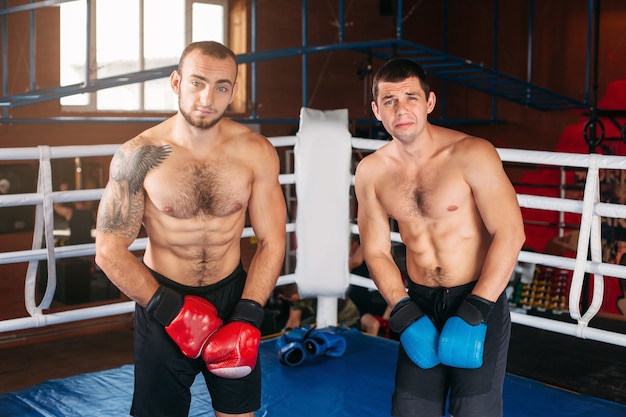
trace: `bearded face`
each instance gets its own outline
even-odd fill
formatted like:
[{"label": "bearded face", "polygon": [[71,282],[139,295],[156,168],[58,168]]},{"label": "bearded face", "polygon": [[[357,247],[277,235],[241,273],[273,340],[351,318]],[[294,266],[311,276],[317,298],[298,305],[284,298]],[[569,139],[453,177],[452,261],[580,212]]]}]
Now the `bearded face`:
[{"label": "bearded face", "polygon": [[232,101],[236,90],[236,80],[237,69],[235,61],[230,58],[219,58],[203,54],[199,51],[194,51],[186,57],[181,71],[174,71],[171,77],[172,86],[178,97],[179,112],[191,126],[201,129],[209,129],[217,124],[223,117],[226,110]]},{"label": "bearded face", "polygon": [[209,129],[216,125],[223,117],[225,110],[215,117],[209,118],[202,116],[197,116],[194,111],[186,111],[181,102],[181,96],[179,95],[178,99],[180,115],[181,114],[187,122],[187,123],[196,128],[203,129]]}]

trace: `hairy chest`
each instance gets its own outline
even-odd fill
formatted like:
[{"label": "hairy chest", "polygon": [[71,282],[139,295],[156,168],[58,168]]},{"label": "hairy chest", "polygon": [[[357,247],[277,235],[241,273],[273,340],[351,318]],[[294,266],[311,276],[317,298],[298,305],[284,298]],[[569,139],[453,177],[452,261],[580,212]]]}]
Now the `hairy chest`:
[{"label": "hairy chest", "polygon": [[153,206],[166,215],[182,219],[207,216],[216,217],[226,217],[246,209],[251,190],[252,175],[250,169],[237,160],[229,159],[211,160],[200,162],[171,158],[150,173],[146,178],[144,185],[148,198]]},{"label": "hairy chest", "polygon": [[434,221],[441,220],[460,214],[468,205],[471,199],[471,190],[459,171],[446,167],[433,167],[423,169],[413,173],[393,173],[389,175],[388,180],[389,186],[379,187],[380,200],[390,216],[400,221],[430,220]]}]

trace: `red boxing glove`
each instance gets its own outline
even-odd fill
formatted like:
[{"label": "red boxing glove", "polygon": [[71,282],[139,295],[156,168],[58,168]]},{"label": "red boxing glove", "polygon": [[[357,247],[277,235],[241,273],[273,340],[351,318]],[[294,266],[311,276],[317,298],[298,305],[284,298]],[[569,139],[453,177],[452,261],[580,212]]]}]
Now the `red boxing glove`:
[{"label": "red boxing glove", "polygon": [[262,322],[264,312],[262,306],[253,300],[240,300],[236,306],[230,322],[222,327],[211,336],[202,353],[202,357],[209,371],[218,376],[231,379],[244,377],[250,374],[256,365],[261,334],[259,328]]},{"label": "red boxing glove", "polygon": [[218,316],[216,308],[209,301],[197,296],[183,296],[168,287],[160,287],[147,305],[146,311],[154,316],[157,321],[164,325],[167,333],[179,347],[182,352],[187,358],[198,358],[209,337],[224,323]]}]

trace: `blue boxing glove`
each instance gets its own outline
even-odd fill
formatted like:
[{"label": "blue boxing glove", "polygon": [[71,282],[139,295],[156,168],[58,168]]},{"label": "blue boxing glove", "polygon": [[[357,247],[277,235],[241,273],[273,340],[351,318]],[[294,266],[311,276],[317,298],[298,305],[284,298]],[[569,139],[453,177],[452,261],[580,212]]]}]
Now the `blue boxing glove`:
[{"label": "blue boxing glove", "polygon": [[443,327],[439,341],[439,357],[442,363],[449,366],[460,368],[476,369],[482,367],[485,340],[488,318],[495,303],[470,293],[461,303],[455,315],[449,318]]},{"label": "blue boxing glove", "polygon": [[420,367],[424,369],[428,369],[437,366],[440,362],[437,352],[437,346],[439,338],[439,334],[433,323],[428,316],[426,316],[417,304],[407,297],[396,304],[391,313],[389,322],[391,330],[400,334],[400,341],[404,349],[411,360]]},{"label": "blue boxing glove", "polygon": [[276,348],[278,354],[279,362],[284,365],[291,366],[296,366],[301,364],[306,358],[306,352],[304,346],[304,338],[308,331],[302,328],[296,328],[289,332],[282,335],[277,339]]},{"label": "blue boxing glove", "polygon": [[304,343],[307,354],[313,357],[321,355],[325,355],[331,357],[341,357],[345,352],[347,345],[345,338],[333,332],[321,330],[314,330],[305,338]]}]

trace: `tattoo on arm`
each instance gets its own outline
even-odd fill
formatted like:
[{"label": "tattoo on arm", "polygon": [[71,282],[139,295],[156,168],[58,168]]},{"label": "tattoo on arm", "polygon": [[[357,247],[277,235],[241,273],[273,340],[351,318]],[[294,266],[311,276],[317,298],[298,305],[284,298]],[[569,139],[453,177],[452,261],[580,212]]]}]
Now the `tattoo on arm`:
[{"label": "tattoo on arm", "polygon": [[98,223],[98,228],[102,230],[120,232],[128,237],[134,237],[138,232],[142,221],[144,200],[143,183],[146,176],[151,169],[160,165],[171,152],[171,146],[167,145],[161,146],[145,145],[131,152],[119,150],[114,156],[111,165],[110,179],[101,203],[104,207],[99,216]]}]

